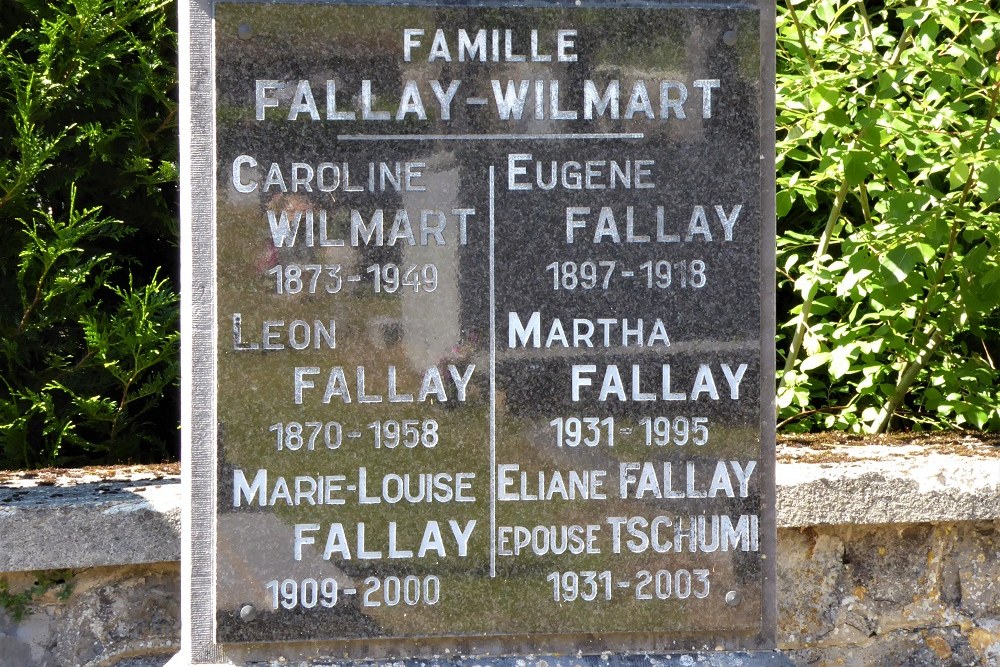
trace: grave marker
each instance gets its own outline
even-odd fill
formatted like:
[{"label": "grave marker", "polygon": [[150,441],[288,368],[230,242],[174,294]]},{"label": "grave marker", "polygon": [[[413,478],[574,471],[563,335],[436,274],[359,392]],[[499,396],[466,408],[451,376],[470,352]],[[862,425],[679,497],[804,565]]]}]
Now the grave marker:
[{"label": "grave marker", "polygon": [[186,434],[191,500],[185,574],[188,648],[193,664],[289,659],[759,649],[774,645],[773,354],[773,9],[750,3],[534,4],[530,7],[218,2],[185,5],[190,119],[185,134]]}]

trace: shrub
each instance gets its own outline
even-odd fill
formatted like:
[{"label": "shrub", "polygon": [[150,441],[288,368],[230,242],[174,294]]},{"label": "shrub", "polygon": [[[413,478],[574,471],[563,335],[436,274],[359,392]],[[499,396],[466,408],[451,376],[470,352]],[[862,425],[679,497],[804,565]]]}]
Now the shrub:
[{"label": "shrub", "polygon": [[174,11],[167,3],[132,0],[25,0],[16,5],[6,0],[0,6],[0,138],[0,220],[4,235],[0,256],[0,467],[150,460],[176,454],[178,349],[177,296],[169,278],[177,269],[175,102],[171,100],[175,74],[175,34],[168,22]]},{"label": "shrub", "polygon": [[[889,428],[1000,427],[999,382],[994,360],[1000,349],[1000,133],[996,119],[1000,77],[996,63],[1000,17],[987,3],[966,1],[864,2],[841,0],[784,0],[778,16],[778,75],[779,357],[779,418],[787,430],[833,429],[880,431]],[[171,4],[138,0],[0,0],[0,138],[0,223],[5,234],[0,253],[0,467],[159,459],[176,455],[177,393],[176,205],[175,42]]]},{"label": "shrub", "polygon": [[833,428],[877,432],[889,428],[1000,427],[995,358],[1000,347],[1000,127],[996,118],[1000,75],[996,66],[1000,15],[985,2],[932,0],[871,2],[787,0],[779,11],[778,78],[779,353],[784,352],[784,368],[779,374],[779,416],[787,429]]}]

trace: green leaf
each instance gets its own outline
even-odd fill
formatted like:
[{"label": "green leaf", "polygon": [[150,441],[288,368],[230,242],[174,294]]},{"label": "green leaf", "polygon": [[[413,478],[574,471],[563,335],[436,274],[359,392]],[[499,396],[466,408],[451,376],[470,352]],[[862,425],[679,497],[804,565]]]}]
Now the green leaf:
[{"label": "green leaf", "polygon": [[854,186],[864,181],[871,171],[872,155],[866,151],[851,151],[848,155],[845,164],[845,175],[849,185]]},{"label": "green leaf", "polygon": [[968,179],[970,172],[970,166],[967,161],[961,160],[952,165],[948,175],[949,186],[954,190],[962,189]]},{"label": "green leaf", "polygon": [[993,163],[985,166],[981,171],[978,179],[981,186],[980,195],[985,204],[991,204],[1000,199],[1000,167]]},{"label": "green leaf", "polygon": [[778,217],[782,217],[788,214],[792,207],[794,200],[794,194],[792,191],[785,189],[781,189],[776,194],[776,214]]},{"label": "green leaf", "polygon": [[809,99],[814,110],[818,112],[824,112],[839,104],[840,100],[839,92],[833,88],[823,84],[818,84],[809,93]]},{"label": "green leaf", "polygon": [[839,379],[849,372],[852,363],[857,356],[858,352],[855,345],[849,344],[842,344],[833,348],[830,353],[830,374],[835,379]]},{"label": "green leaf", "polygon": [[911,247],[895,247],[886,254],[884,261],[883,266],[895,280],[898,284],[904,282],[916,265],[917,261],[921,255]]},{"label": "green leaf", "polygon": [[925,264],[930,262],[935,257],[937,253],[936,249],[931,245],[924,243],[916,243],[910,247],[918,253],[921,259]]},{"label": "green leaf", "polygon": [[799,371],[806,372],[818,368],[828,363],[831,357],[830,352],[821,352],[811,355],[803,360],[799,366]]}]

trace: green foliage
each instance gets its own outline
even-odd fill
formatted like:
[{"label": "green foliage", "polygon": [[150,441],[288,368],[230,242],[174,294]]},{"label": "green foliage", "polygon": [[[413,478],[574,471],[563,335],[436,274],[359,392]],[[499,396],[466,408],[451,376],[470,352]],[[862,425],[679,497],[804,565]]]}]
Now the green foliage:
[{"label": "green foliage", "polygon": [[71,570],[48,570],[37,572],[35,580],[31,587],[19,593],[10,593],[8,581],[0,579],[0,607],[10,619],[16,622],[21,621],[30,610],[33,601],[58,586],[61,587],[56,597],[61,601],[67,600],[72,593],[73,586],[72,581],[73,575]]},{"label": "green foliage", "polygon": [[779,375],[779,418],[789,430],[831,428],[877,432],[893,428],[1000,428],[1000,381],[994,363],[1000,344],[1000,124],[996,118],[1000,73],[996,66],[1000,27],[1000,14],[987,3],[964,0],[887,0],[883,3],[839,0],[786,0],[778,13],[778,187],[779,353],[784,352],[784,371]]},{"label": "green foliage", "polygon": [[[779,346],[784,362],[778,397],[780,418],[787,429],[883,430],[887,428],[1000,427],[1000,382],[993,362],[1000,350],[1000,126],[997,119],[999,15],[989,3],[970,1],[783,0],[778,17]],[[0,467],[159,459],[176,453],[177,297],[170,278],[176,274],[175,41],[172,6],[157,0],[0,0],[0,219],[5,241],[0,246]],[[16,604],[2,587],[0,603]]]},{"label": "green foliage", "polygon": [[159,460],[174,453],[177,421],[175,388],[178,372],[177,295],[164,273],[176,272],[176,128],[174,120],[175,34],[168,22],[174,14],[168,3],[137,0],[0,0],[0,138],[0,222],[5,240],[0,246],[0,467],[63,465],[132,460]]}]

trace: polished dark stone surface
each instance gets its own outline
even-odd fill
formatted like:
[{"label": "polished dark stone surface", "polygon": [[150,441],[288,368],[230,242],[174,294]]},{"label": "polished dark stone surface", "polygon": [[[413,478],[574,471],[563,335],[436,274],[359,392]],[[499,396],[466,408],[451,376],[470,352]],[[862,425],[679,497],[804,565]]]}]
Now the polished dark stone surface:
[{"label": "polished dark stone surface", "polygon": [[[364,658],[375,640],[406,640],[409,654],[434,652],[433,638],[449,638],[467,648],[496,636],[513,638],[504,646],[650,649],[751,648],[768,644],[761,560],[774,502],[761,463],[761,383],[761,302],[760,52],[757,10],[746,5],[478,8],[219,3],[216,8],[218,396],[217,641],[234,644],[345,639],[345,654]],[[592,535],[588,553],[508,553],[517,526]],[[423,474],[432,474],[432,502],[395,500],[408,475],[414,498]],[[496,98],[515,100],[525,86],[522,119],[501,119]],[[460,62],[459,29],[467,30],[465,50],[489,61]],[[676,526],[705,527],[694,550]],[[283,214],[298,234],[279,244]],[[318,477],[333,488],[325,495],[311,493]],[[537,62],[531,62],[531,28],[537,29]],[[406,28],[411,31],[412,59],[404,59]],[[551,499],[534,500],[540,484]]]}]

